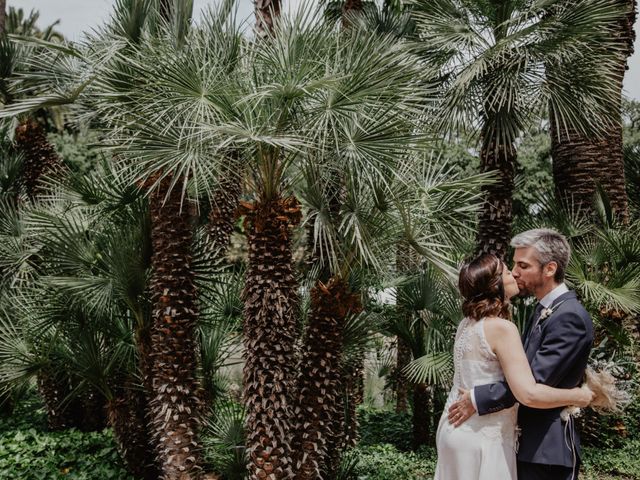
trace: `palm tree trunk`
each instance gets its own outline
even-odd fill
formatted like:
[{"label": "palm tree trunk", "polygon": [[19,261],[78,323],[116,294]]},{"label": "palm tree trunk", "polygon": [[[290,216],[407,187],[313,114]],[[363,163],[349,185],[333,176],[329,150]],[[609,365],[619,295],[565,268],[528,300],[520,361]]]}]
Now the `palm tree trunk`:
[{"label": "palm tree trunk", "polygon": [[280,0],[255,0],[255,13],[256,21],[255,28],[257,37],[264,37],[273,34],[275,22],[280,15],[281,5]]},{"label": "palm tree trunk", "polygon": [[5,33],[6,25],[6,0],[0,0],[0,35],[4,34]]},{"label": "palm tree trunk", "polygon": [[247,233],[249,248],[249,263],[243,295],[245,304],[244,329],[245,364],[244,369],[244,398],[247,414],[246,425],[249,479],[254,480],[267,478],[277,480],[290,477],[292,473],[294,451],[291,443],[295,430],[294,406],[296,321],[298,316],[297,283],[292,269],[291,230],[301,219],[300,205],[295,198],[276,198],[262,199],[252,204],[241,202],[241,213],[245,215],[245,229]]},{"label": "palm tree trunk", "polygon": [[411,349],[401,337],[396,337],[397,341],[397,353],[395,373],[396,399],[396,413],[406,413],[408,410],[408,399],[410,388],[410,383],[405,374],[404,375],[404,370],[411,360]]},{"label": "palm tree trunk", "polygon": [[330,472],[325,478],[332,478],[338,466],[331,462],[337,450],[334,439],[340,436],[339,432],[334,431],[334,427],[345,428],[334,423],[335,419],[343,416],[344,406],[342,399],[344,386],[341,371],[344,327],[347,316],[360,308],[360,299],[350,291],[346,281],[338,277],[334,277],[325,285],[319,280],[311,293],[311,307],[303,347],[297,382],[298,404],[297,443],[300,447],[298,454],[296,479],[305,480],[313,480],[321,477],[321,471]]},{"label": "palm tree trunk", "polygon": [[220,257],[223,257],[229,245],[231,235],[234,229],[235,220],[238,218],[237,211],[241,190],[239,182],[235,179],[223,180],[214,194],[210,212],[208,218],[208,230],[211,249],[217,252]]},{"label": "palm tree trunk", "polygon": [[106,399],[97,389],[91,388],[80,396],[74,404],[78,410],[78,424],[75,426],[80,430],[86,432],[90,432],[103,430],[107,425],[107,420]]},{"label": "palm tree trunk", "polygon": [[431,420],[431,416],[430,412],[432,411],[430,387],[425,383],[414,384],[413,395],[413,434],[412,447],[415,450],[424,445],[429,445],[430,433],[432,431]]},{"label": "palm tree trunk", "polygon": [[37,376],[37,381],[38,391],[43,401],[47,417],[48,428],[53,431],[59,431],[73,426],[75,422],[71,416],[68,407],[64,407],[63,403],[71,391],[66,374],[52,367],[47,367],[39,372]]},{"label": "palm tree trunk", "polygon": [[[393,373],[396,397],[396,413],[404,413],[408,411],[408,396],[411,389],[410,383],[404,374],[404,370],[411,361],[412,357],[412,353],[410,345],[400,336],[396,336],[396,346],[397,352],[395,369]],[[396,251],[396,272],[398,276],[408,275],[419,266],[420,260],[415,250],[404,244],[398,244]],[[397,295],[396,307],[398,316],[400,314],[407,324],[411,324],[412,314],[407,307],[401,295]]]},{"label": "palm tree trunk", "polygon": [[357,445],[359,424],[357,417],[357,407],[364,402],[364,356],[356,359],[346,367],[346,396],[347,406],[346,410],[345,441],[345,448],[352,448]]},{"label": "palm tree trunk", "polygon": [[512,210],[515,170],[517,156],[515,146],[503,144],[497,132],[489,132],[489,128],[486,124],[482,132],[482,147],[480,155],[482,172],[492,172],[496,174],[495,182],[482,188],[485,197],[484,204],[479,216],[479,229],[477,239],[478,251],[490,252],[503,258],[506,253],[511,235]]},{"label": "palm tree trunk", "polygon": [[137,477],[146,480],[156,480],[159,476],[155,461],[153,449],[150,440],[149,426],[146,420],[147,412],[147,400],[145,391],[136,387],[132,379],[123,382],[123,386],[117,388],[114,397],[108,404],[108,417],[121,455],[130,473]]},{"label": "palm tree trunk", "polygon": [[43,190],[42,177],[62,170],[62,164],[55,150],[46,137],[46,133],[43,127],[38,121],[31,119],[27,119],[19,124],[16,128],[15,133],[15,141],[17,150],[21,152],[24,156],[23,170],[21,181],[27,195],[30,199],[34,199]]},{"label": "palm tree trunk", "polygon": [[616,216],[624,223],[629,221],[628,196],[626,191],[622,137],[621,102],[624,75],[627,68],[627,59],[633,52],[636,0],[620,0],[621,8],[627,9],[628,14],[619,26],[619,39],[624,47],[624,52],[619,56],[615,74],[616,78],[616,86],[619,92],[618,101],[610,107],[615,121],[600,138],[593,138],[582,134],[573,129],[558,128],[553,110],[550,111],[550,130],[552,145],[553,170],[556,197],[575,211],[593,212],[593,198],[596,191],[596,185],[599,184],[607,195]]},{"label": "palm tree trunk", "polygon": [[171,178],[165,178],[150,198],[152,255],[151,260],[152,269],[151,290],[153,309],[153,324],[151,336],[152,376],[152,394],[150,405],[152,427],[157,441],[157,452],[161,473],[165,480],[185,480],[198,477],[200,470],[200,446],[197,435],[200,408],[199,387],[196,377],[197,360],[194,333],[197,320],[196,290],[190,252],[193,238],[193,228],[188,214],[181,209],[181,191],[176,187],[165,197],[170,188]]}]

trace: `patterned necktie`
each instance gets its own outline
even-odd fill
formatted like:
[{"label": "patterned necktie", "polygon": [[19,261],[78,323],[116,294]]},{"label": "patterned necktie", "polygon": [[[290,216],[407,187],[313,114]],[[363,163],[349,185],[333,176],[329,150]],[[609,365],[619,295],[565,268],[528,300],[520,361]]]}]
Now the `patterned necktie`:
[{"label": "patterned necktie", "polygon": [[526,334],[524,345],[525,352],[526,352],[532,335],[534,331],[540,317],[541,313],[544,309],[544,306],[539,302],[538,302],[532,315],[529,322],[529,328]]}]

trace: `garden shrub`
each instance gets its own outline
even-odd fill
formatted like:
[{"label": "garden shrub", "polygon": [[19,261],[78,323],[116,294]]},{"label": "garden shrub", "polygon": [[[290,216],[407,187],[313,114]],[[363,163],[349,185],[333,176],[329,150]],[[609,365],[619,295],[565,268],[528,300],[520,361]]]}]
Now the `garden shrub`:
[{"label": "garden shrub", "polygon": [[74,429],[61,432],[39,432],[34,429],[27,430],[14,430],[4,433],[0,438],[0,478],[28,480],[68,479],[81,480],[123,480],[131,478],[124,468],[110,431],[84,433]]},{"label": "garden shrub", "polygon": [[355,451],[358,456],[358,463],[355,469],[355,479],[360,480],[430,480],[434,474],[436,460],[434,450],[423,450],[418,454],[411,452],[401,452],[392,445],[384,444],[365,447],[358,447]]},{"label": "garden shrub", "polygon": [[412,421],[410,413],[399,413],[376,409],[359,408],[358,412],[359,430],[359,445],[364,446],[368,446],[380,444],[389,444],[394,446],[401,451],[407,451],[411,450],[412,436]]},{"label": "garden shrub", "polygon": [[33,396],[20,404],[11,417],[0,420],[0,479],[41,480],[56,480],[60,479],[79,480],[134,480],[127,473],[116,447],[110,429],[99,432],[84,433],[74,429],[58,432],[46,432],[46,418],[37,398]]},{"label": "garden shrub", "polygon": [[636,479],[640,479],[640,457],[637,455],[640,450],[640,439],[627,440],[621,448],[611,449],[603,449],[591,447],[586,447],[582,449],[582,455],[583,469],[585,480],[594,480],[603,478],[603,474],[609,475],[613,478]]}]

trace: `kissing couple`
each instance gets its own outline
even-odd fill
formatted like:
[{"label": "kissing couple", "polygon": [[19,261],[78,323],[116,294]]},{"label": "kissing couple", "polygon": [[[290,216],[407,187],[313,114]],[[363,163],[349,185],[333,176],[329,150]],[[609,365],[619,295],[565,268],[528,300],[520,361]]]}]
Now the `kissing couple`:
[{"label": "kissing couple", "polygon": [[[578,300],[575,292],[568,289],[564,282],[565,271],[570,257],[570,247],[564,235],[549,229],[534,229],[517,235],[510,241],[515,250],[512,271],[495,255],[483,254],[464,265],[460,271],[459,284],[465,318],[459,323],[454,346],[454,380],[436,434],[438,460],[434,480],[577,480],[580,461],[580,440],[571,416],[560,415],[565,406],[586,407],[595,397],[590,389],[581,387],[593,341],[593,326],[590,316]],[[521,336],[511,319],[510,300],[515,295],[536,297],[538,303]]]}]

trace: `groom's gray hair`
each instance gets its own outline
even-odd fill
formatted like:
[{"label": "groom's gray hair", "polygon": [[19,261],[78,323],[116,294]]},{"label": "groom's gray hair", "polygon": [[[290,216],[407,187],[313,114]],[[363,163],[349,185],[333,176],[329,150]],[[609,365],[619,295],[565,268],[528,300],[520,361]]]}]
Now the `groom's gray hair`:
[{"label": "groom's gray hair", "polygon": [[538,252],[538,259],[542,266],[554,261],[557,265],[555,277],[556,282],[563,282],[571,251],[570,246],[565,236],[554,230],[550,229],[533,229],[521,233],[512,238],[511,242],[511,246],[515,248],[532,247]]}]

